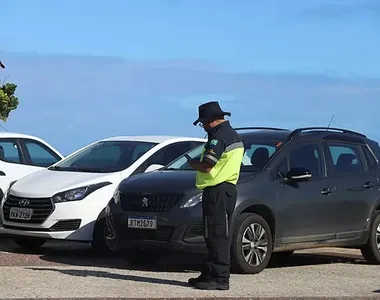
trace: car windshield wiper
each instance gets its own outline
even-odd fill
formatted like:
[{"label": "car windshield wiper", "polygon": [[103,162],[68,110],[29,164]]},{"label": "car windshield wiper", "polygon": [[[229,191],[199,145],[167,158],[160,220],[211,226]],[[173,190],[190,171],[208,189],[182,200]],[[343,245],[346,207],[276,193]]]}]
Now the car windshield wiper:
[{"label": "car windshield wiper", "polygon": [[64,171],[81,172],[93,172],[99,173],[110,172],[107,170],[95,169],[91,168],[77,167],[64,167],[56,166],[52,166],[47,169],[52,170]]},{"label": "car windshield wiper", "polygon": [[62,167],[58,166],[52,166],[48,167],[48,170],[62,170]]},{"label": "car windshield wiper", "polygon": [[68,168],[63,168],[61,169],[65,171],[69,171],[86,172],[98,172],[96,173],[106,172],[106,170],[96,169],[91,168],[77,167],[66,167]]}]

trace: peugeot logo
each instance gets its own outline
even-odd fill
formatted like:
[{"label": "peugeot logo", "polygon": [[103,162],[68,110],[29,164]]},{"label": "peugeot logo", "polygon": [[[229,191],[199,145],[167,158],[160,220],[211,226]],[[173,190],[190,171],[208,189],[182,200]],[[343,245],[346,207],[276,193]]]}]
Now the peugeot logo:
[{"label": "peugeot logo", "polygon": [[23,199],[19,201],[19,205],[22,206],[26,206],[30,204],[30,201],[26,199]]},{"label": "peugeot logo", "polygon": [[145,198],[142,198],[141,202],[142,200],[142,207],[148,207],[148,198],[144,197]]}]

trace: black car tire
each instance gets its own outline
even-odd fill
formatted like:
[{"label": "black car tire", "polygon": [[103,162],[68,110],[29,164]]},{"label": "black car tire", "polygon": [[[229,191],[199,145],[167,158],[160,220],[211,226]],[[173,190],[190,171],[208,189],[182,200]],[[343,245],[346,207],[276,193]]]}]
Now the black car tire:
[{"label": "black car tire", "polygon": [[361,252],[366,261],[370,264],[374,264],[376,265],[380,264],[380,252],[378,248],[378,243],[380,243],[380,235],[378,238],[378,234],[380,234],[377,230],[380,224],[380,213],[378,212],[374,217],[370,227],[369,236],[367,243],[361,247]]},{"label": "black car tire", "polygon": [[14,242],[23,249],[31,251],[35,251],[40,249],[46,242],[47,241],[43,239],[39,239],[24,237],[20,238],[16,238],[15,237]]},{"label": "black car tire", "polygon": [[101,217],[95,224],[93,234],[93,238],[91,242],[92,248],[94,252],[101,254],[109,254],[112,252],[111,250],[108,246],[106,242],[106,224],[105,217]]},{"label": "black car tire", "polygon": [[[273,247],[271,230],[268,224],[264,218],[257,214],[253,213],[245,213],[240,215],[237,219],[235,230],[232,237],[231,250],[231,267],[232,271],[236,273],[255,274],[259,273],[265,269],[269,262],[271,255]],[[260,226],[264,229],[267,238],[267,251],[265,256],[262,262],[258,266],[254,266],[248,263],[245,258],[243,254],[242,246],[243,235],[248,227],[253,224],[256,224]]]}]

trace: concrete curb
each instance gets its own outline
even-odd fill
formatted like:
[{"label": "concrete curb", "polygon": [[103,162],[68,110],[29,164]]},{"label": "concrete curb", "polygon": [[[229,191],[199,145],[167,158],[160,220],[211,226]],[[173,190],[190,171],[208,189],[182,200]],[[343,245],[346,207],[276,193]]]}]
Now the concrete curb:
[{"label": "concrete curb", "polygon": [[[218,300],[302,300],[348,300],[358,300],[356,299],[369,300],[380,299],[380,296],[371,296],[355,297],[351,296],[329,297],[243,297],[245,298],[239,297],[219,297],[212,296],[208,297],[181,297],[159,298],[150,298],[148,299],[161,300],[211,300],[209,299]],[[30,298],[28,299],[45,300],[92,300],[96,299],[115,300],[147,300],[148,298],[133,298],[128,297],[122,298],[108,298],[100,297],[98,298]],[[27,298],[0,298],[0,300],[24,300]]]}]

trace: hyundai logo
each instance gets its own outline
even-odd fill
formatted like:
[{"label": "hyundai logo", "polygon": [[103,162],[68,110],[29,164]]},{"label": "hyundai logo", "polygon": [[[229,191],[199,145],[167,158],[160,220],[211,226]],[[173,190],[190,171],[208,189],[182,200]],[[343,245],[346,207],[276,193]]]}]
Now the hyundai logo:
[{"label": "hyundai logo", "polygon": [[30,204],[30,201],[26,199],[23,199],[19,201],[19,205],[22,206],[26,206]]}]

